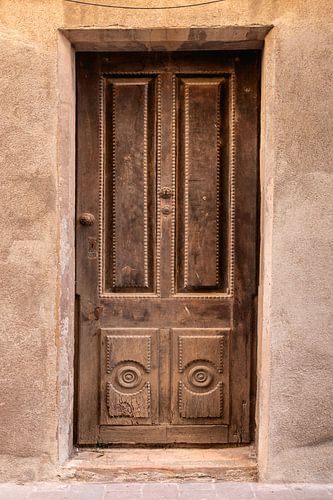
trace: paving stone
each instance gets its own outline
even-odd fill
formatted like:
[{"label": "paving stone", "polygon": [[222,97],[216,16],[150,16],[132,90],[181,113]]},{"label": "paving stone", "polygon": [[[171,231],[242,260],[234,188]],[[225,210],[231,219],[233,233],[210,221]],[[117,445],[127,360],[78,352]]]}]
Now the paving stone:
[{"label": "paving stone", "polygon": [[142,493],[143,483],[114,483],[112,484],[106,484],[105,489],[104,500],[142,500]]},{"label": "paving stone", "polygon": [[[29,485],[25,485],[30,488],[31,492],[37,491],[48,492],[61,492],[65,493],[69,491],[71,484],[67,483],[36,483]],[[86,484],[82,486],[86,486],[88,484]]]},{"label": "paving stone", "polygon": [[197,491],[202,490],[215,490],[215,482],[211,481],[209,482],[192,482],[178,483],[179,492],[180,491],[186,490],[184,491],[193,490]]},{"label": "paving stone", "polygon": [[220,500],[255,500],[255,497],[251,487],[251,483],[229,483],[217,482],[215,486],[217,494],[217,498]]},{"label": "paving stone", "polygon": [[0,485],[0,500],[26,500],[28,497],[28,495],[32,488],[27,486],[9,485]]},{"label": "paving stone", "polygon": [[70,498],[69,493],[70,489],[70,485],[68,484],[40,483],[42,484],[37,484],[33,485],[28,496],[28,500],[50,500],[48,499],[57,500],[66,500]]},{"label": "paving stone", "polygon": [[257,500],[295,500],[292,489],[286,486],[280,485],[261,485],[253,484],[252,488],[254,495]]},{"label": "paving stone", "polygon": [[79,485],[71,485],[69,489],[69,498],[72,500],[103,500],[104,498],[105,486],[101,484],[81,484]]},{"label": "paving stone", "polygon": [[141,492],[144,485],[143,483],[113,483],[105,485],[105,492],[108,493],[108,492],[123,491],[136,493],[136,494]]},{"label": "paving stone", "polygon": [[40,491],[34,491],[29,494],[27,498],[29,500],[44,500],[48,499],[57,500],[66,500],[70,499],[70,496],[69,491],[62,491],[64,492],[58,491],[51,491],[53,490],[46,491],[42,491],[38,490]]},{"label": "paving stone", "polygon": [[196,483],[115,483],[108,484],[90,483],[74,483],[70,484],[48,483],[25,485],[21,486],[14,484],[0,484],[0,500],[165,500],[273,500],[333,500],[333,485],[304,484],[298,485],[276,485],[249,483],[200,482]]},{"label": "paving stone", "polygon": [[211,490],[200,490],[196,491],[193,489],[187,491],[185,490],[180,492],[178,498],[182,500],[216,500],[219,498],[218,497],[215,491],[210,489]]},{"label": "paving stone", "polygon": [[291,489],[294,495],[294,499],[315,500],[323,500],[327,499],[332,498],[329,491],[328,486],[315,485],[311,485],[307,484],[308,485],[291,485]]},{"label": "paving stone", "polygon": [[143,498],[141,490],[136,493],[133,491],[127,490],[129,491],[121,490],[112,490],[114,491],[109,491],[104,494],[104,500],[142,500]]},{"label": "paving stone", "polygon": [[144,486],[142,491],[144,499],[150,500],[161,499],[174,500],[179,498],[177,484],[159,483],[161,484],[148,484]]}]

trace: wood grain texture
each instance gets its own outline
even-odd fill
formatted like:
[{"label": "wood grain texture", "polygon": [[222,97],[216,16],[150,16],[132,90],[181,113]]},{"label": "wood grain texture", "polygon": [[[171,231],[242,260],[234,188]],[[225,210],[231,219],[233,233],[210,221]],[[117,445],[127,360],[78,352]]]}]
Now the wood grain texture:
[{"label": "wood grain texture", "polygon": [[156,443],[163,445],[163,444],[188,445],[224,444],[228,442],[228,426],[218,425],[211,425],[208,432],[207,426],[196,425],[194,426],[188,425],[184,426],[180,425],[170,425],[164,424],[164,425],[124,427],[125,426],[101,426],[99,438],[99,442],[103,444],[126,444],[130,445],[141,444],[156,445]]},{"label": "wood grain texture", "polygon": [[206,76],[182,77],[177,78],[179,96],[178,117],[179,134],[177,143],[179,162],[177,166],[178,174],[178,198],[179,208],[178,213],[179,223],[177,236],[180,268],[178,289],[183,290],[213,290],[219,288],[221,271],[220,264],[220,247],[222,236],[220,232],[220,184],[221,104],[221,84],[223,77]]},{"label": "wood grain texture", "polygon": [[89,54],[78,54],[78,186],[77,221],[84,212],[95,217],[91,225],[77,224],[78,365],[77,382],[78,444],[209,444],[247,442],[251,439],[249,423],[253,302],[256,292],[256,268],[258,159],[259,53],[204,53]]},{"label": "wood grain texture", "polygon": [[153,292],[156,288],[155,284],[156,212],[155,208],[156,198],[156,160],[155,156],[156,142],[155,115],[156,88],[154,76],[137,75],[115,75],[106,75],[104,96],[105,102],[103,118],[106,138],[104,149],[105,153],[104,195],[105,207],[104,211],[103,246],[105,250],[104,280],[106,292]]},{"label": "wood grain texture", "polygon": [[134,329],[102,329],[101,334],[101,399],[100,408],[101,412],[100,423],[114,425],[129,425],[150,424],[158,422],[157,416],[159,400],[158,399],[158,330],[150,329]]},{"label": "wood grain texture", "polygon": [[228,423],[229,411],[229,329],[201,329],[197,328],[185,329],[175,328],[173,332],[172,346],[172,411],[173,423],[191,424],[206,425]]},{"label": "wood grain texture", "polygon": [[[96,77],[99,73],[99,60],[93,57],[87,57],[85,61],[77,60],[77,75],[79,83],[77,90],[78,109],[77,152],[77,160],[79,167],[77,178],[77,197],[76,201],[77,215],[76,250],[77,273],[76,280],[76,292],[79,306],[78,317],[79,322],[77,366],[78,370],[77,387],[77,412],[78,416],[77,435],[77,441],[81,444],[97,443],[98,439],[99,427],[98,415],[99,393],[99,325],[95,315],[95,310],[99,304],[97,287],[90,284],[95,283],[98,272],[98,259],[88,258],[88,242],[90,238],[98,239],[98,196],[99,186],[96,174],[98,170],[99,134],[99,81]],[[82,212],[92,213],[96,220],[95,224],[88,226],[79,225],[78,218]]]}]

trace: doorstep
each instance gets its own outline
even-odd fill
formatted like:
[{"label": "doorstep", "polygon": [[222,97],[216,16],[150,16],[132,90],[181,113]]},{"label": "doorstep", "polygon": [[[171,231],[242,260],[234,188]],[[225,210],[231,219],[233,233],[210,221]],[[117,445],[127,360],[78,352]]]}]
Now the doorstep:
[{"label": "doorstep", "polygon": [[82,449],[76,450],[74,455],[62,468],[62,480],[70,479],[98,482],[111,482],[180,481],[212,481],[216,480],[231,481],[241,481],[252,482],[257,480],[257,464],[253,446],[241,446],[229,448],[135,448],[89,449]]}]

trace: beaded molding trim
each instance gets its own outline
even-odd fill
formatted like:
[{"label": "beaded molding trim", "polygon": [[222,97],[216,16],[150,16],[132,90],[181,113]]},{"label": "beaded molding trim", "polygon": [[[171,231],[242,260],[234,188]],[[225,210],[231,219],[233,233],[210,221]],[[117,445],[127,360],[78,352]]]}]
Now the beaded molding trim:
[{"label": "beaded molding trim", "polygon": [[108,335],[105,337],[106,341],[105,349],[106,359],[106,373],[110,375],[112,371],[119,363],[113,366],[111,362],[112,350],[112,339],[144,339],[147,341],[146,348],[147,349],[146,354],[146,366],[142,365],[142,363],[132,359],[124,359],[119,362],[123,362],[127,361],[129,362],[133,361],[143,366],[144,370],[148,373],[151,373],[151,365],[152,339],[150,335]]},{"label": "beaded molding trim", "polygon": [[170,263],[171,267],[170,271],[171,281],[171,295],[175,295],[175,284],[176,262],[176,198],[177,194],[176,187],[176,162],[177,154],[176,156],[177,137],[176,122],[177,118],[176,109],[176,75],[173,75],[172,80],[172,191],[174,194],[171,199],[172,207],[171,240],[171,254]]},{"label": "beaded molding trim", "polygon": [[235,126],[235,118],[236,96],[235,74],[233,72],[231,75],[231,135],[229,143],[230,151],[230,168],[229,172],[230,180],[229,178],[230,192],[230,212],[229,225],[230,229],[229,236],[229,288],[228,292],[231,297],[234,293],[234,273],[235,251],[235,180],[235,133],[236,135]]},{"label": "beaded molding trim", "polygon": [[[219,362],[219,367],[216,367],[214,362],[213,364],[210,360],[202,359],[194,359],[189,362],[191,363],[194,361],[200,361],[212,363],[218,370],[219,373],[223,373],[224,367],[224,342],[225,338],[224,335],[198,335],[192,334],[194,335],[178,335],[178,372],[183,373],[189,363],[184,366],[183,359],[183,340],[187,338],[189,339],[193,338],[198,339],[210,339],[214,338],[219,340],[219,347],[220,351]],[[229,328],[222,330],[229,334],[230,334],[230,329]]]},{"label": "beaded molding trim", "polygon": [[98,288],[100,296],[103,297],[104,285],[104,243],[103,239],[104,217],[104,194],[105,192],[104,179],[104,117],[105,79],[101,74],[99,84],[99,227],[98,232],[99,246],[98,279]]},{"label": "beaded molding trim", "polygon": [[220,418],[224,418],[224,386],[223,382],[218,383],[220,384]]},{"label": "beaded molding trim", "polygon": [[189,250],[188,249],[188,240],[189,218],[189,88],[188,84],[185,88],[185,154],[184,177],[184,234],[184,287],[186,288],[188,284],[188,268],[189,264],[188,257]]},{"label": "beaded molding trim", "polygon": [[224,342],[225,338],[224,336],[220,336],[219,341],[220,358],[219,361],[219,373],[223,373],[224,369]]},{"label": "beaded molding trim", "polygon": [[[115,167],[112,170],[112,220],[112,242],[116,242],[116,236],[117,214],[115,200],[116,184],[116,180]],[[113,85],[112,88],[112,160],[113,166],[115,163],[115,141],[116,129],[115,125],[116,121],[116,95],[117,87]],[[112,257],[112,264],[113,268],[112,271],[112,279],[113,287],[116,287],[116,260],[117,252],[113,248]],[[105,191],[103,194],[105,195]]]},{"label": "beaded molding trim", "polygon": [[220,244],[220,180],[221,158],[221,90],[221,82],[218,87],[217,99],[216,106],[216,137],[217,157],[216,180],[216,265],[216,286],[218,287],[220,284],[219,261]]},{"label": "beaded molding trim", "polygon": [[[104,73],[100,75],[99,100],[99,147],[100,151],[99,166],[99,254],[99,294],[101,298],[129,298],[133,299],[148,298],[160,298],[160,242],[161,226],[160,217],[156,217],[156,293],[128,293],[104,292],[104,243],[103,238],[104,216],[104,194],[105,190],[104,181],[104,87],[105,77],[120,76],[156,76],[157,90],[157,166],[156,170],[157,178],[157,186],[160,190],[161,182],[161,90],[160,77],[153,71],[147,72],[122,72]],[[171,200],[173,210],[172,233],[172,251],[171,266],[172,287],[171,294],[180,299],[220,299],[224,297],[232,297],[234,293],[234,263],[235,257],[234,253],[235,219],[235,103],[236,99],[235,92],[235,73],[224,73],[220,74],[209,71],[201,71],[197,73],[191,71],[191,75],[211,74],[215,76],[230,76],[231,98],[230,110],[231,118],[231,124],[229,140],[230,167],[229,172],[230,198],[229,233],[229,259],[228,280],[229,284],[227,292],[218,292],[209,294],[195,293],[177,293],[175,289],[175,272],[174,268],[176,239],[175,230],[175,198]],[[172,157],[172,176],[173,192],[176,192],[176,119],[176,74],[173,78],[172,103],[172,134],[173,138]],[[161,201],[157,197],[157,209]]]},{"label": "beaded molding trim", "polygon": [[156,295],[160,296],[161,285],[160,281],[161,273],[160,265],[161,255],[161,218],[160,216],[161,200],[158,195],[161,189],[161,160],[162,162],[161,153],[162,135],[161,112],[162,114],[161,105],[161,78],[159,74],[157,77],[157,145],[157,155],[156,173],[157,179],[156,186],[157,184],[156,203],[156,267],[155,271],[156,275]]},{"label": "beaded molding trim", "polygon": [[148,288],[149,284],[148,275],[148,129],[147,131],[148,123],[148,86],[145,86],[144,93],[144,124],[143,128],[144,132],[144,150],[143,152],[144,158],[143,162],[144,166],[144,286]]},{"label": "beaded molding trim", "polygon": [[[176,254],[176,228],[175,207],[173,207],[172,236],[172,250],[171,265],[172,287],[171,294],[176,297],[182,299],[206,299],[210,300],[233,297],[234,293],[234,273],[235,251],[234,241],[235,235],[235,116],[236,96],[235,75],[233,72],[225,73],[221,73],[209,71],[201,71],[199,72],[192,72],[189,74],[195,76],[206,75],[226,77],[230,83],[230,117],[231,125],[229,135],[229,191],[230,195],[229,226],[229,247],[228,270],[228,287],[226,292],[214,292],[210,294],[206,294],[198,292],[180,293],[176,291],[175,275],[174,265]],[[177,167],[176,161],[177,136],[176,138],[177,124],[176,99],[177,90],[177,79],[184,74],[180,73],[173,76],[173,82],[172,111],[173,159],[172,172],[173,192],[176,193],[176,173]],[[188,231],[188,171],[189,167],[187,158],[189,156],[185,153],[185,162],[184,225],[185,238],[184,247],[184,286],[186,286],[188,278],[188,258],[187,239],[186,235]],[[218,147],[217,184],[217,204],[216,209],[217,215],[219,218],[220,201],[219,201],[220,163],[220,113],[218,113],[217,142]],[[185,152],[188,150],[188,101],[189,97],[188,92],[188,87],[185,87]],[[217,285],[219,284],[218,269],[218,248],[216,250],[216,263]],[[217,238],[216,245],[218,246],[219,225],[217,222]],[[206,82],[205,85],[216,85],[216,82]],[[221,101],[219,96],[217,107]]]},{"label": "beaded molding trim", "polygon": [[[157,135],[156,139],[157,153],[157,163],[156,168],[157,182],[158,190],[160,187],[161,165],[161,89],[160,76],[154,71],[145,71],[143,72],[119,72],[103,73],[100,75],[99,94],[99,267],[98,286],[100,298],[126,298],[135,299],[160,297],[160,231],[161,233],[160,221],[156,206],[156,275],[155,279],[156,285],[156,292],[136,293],[106,292],[104,279],[105,273],[104,225],[104,200],[105,194],[104,171],[105,167],[104,162],[104,145],[105,139],[104,120],[105,78],[127,76],[152,76],[156,77],[157,111]],[[145,286],[148,287],[148,205],[148,133],[147,129],[148,113],[148,90],[146,87],[145,92],[144,115],[144,227],[144,274]],[[113,228],[113,241],[115,241],[116,216],[114,203],[112,209],[112,216],[114,221]],[[116,287],[115,267],[115,252],[113,252],[112,260],[113,272],[113,286]],[[113,114],[115,111],[115,99],[113,99]],[[113,159],[115,154],[114,147],[112,151]],[[115,186],[115,180],[113,177],[113,186]],[[115,122],[113,119],[113,127]]]}]

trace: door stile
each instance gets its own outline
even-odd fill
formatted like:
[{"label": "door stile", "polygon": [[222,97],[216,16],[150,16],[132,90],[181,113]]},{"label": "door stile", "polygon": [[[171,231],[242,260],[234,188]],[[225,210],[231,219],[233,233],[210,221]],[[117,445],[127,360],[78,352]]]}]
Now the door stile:
[{"label": "door stile", "polygon": [[159,132],[161,144],[160,157],[160,184],[157,188],[158,207],[157,216],[160,220],[161,229],[160,236],[161,237],[160,244],[161,245],[159,266],[160,270],[161,294],[162,298],[170,297],[171,293],[174,273],[174,261],[172,241],[173,229],[175,214],[175,189],[173,180],[175,167],[174,162],[174,142],[173,119],[175,105],[173,89],[173,81],[172,74],[163,72],[160,77],[161,81],[160,94],[161,109],[160,130]]},{"label": "door stile", "polygon": [[[102,99],[103,93],[99,80],[99,59],[93,56],[78,60],[77,69],[78,80],[77,93],[78,106],[77,149],[77,161],[79,166],[77,174],[76,227],[76,260],[77,264],[76,287],[76,293],[80,298],[80,334],[78,364],[78,427],[77,440],[79,444],[98,443],[99,387],[100,370],[99,353],[100,346],[99,325],[99,304],[98,287],[95,279],[99,272],[98,249],[98,239],[99,217],[98,209],[99,189],[99,178],[96,174],[99,170],[100,153],[99,136],[100,109],[96,104],[96,95]],[[94,219],[94,224],[80,223],[81,214],[91,214]],[[81,268],[84,262],[84,270]]]},{"label": "door stile", "polygon": [[159,364],[160,368],[159,373],[159,418],[160,424],[167,424],[170,420],[171,396],[170,390],[171,382],[171,333],[170,329],[161,329],[159,332]]},{"label": "door stile", "polygon": [[[157,262],[159,287],[161,298],[168,298],[171,294],[174,272],[173,268],[174,262],[172,241],[174,218],[175,220],[175,194],[173,178],[174,174],[174,154],[173,111],[170,115],[170,109],[174,109],[173,79],[171,73],[162,72],[159,76],[158,99],[160,108],[158,112],[158,130],[157,177],[159,181],[157,185],[157,218],[160,229],[160,251]],[[170,392],[171,378],[171,329],[162,327],[159,332],[160,351],[159,349],[160,363],[159,377],[160,397],[159,416],[161,425],[167,424],[170,420],[171,396]]]},{"label": "door stile", "polygon": [[229,443],[247,443],[251,441],[249,426],[250,410],[251,370],[251,344],[254,334],[253,307],[254,299],[257,294],[256,282],[257,250],[257,215],[258,161],[259,139],[258,135],[260,102],[259,98],[260,70],[260,54],[256,52],[251,54],[245,53],[235,60],[235,75],[232,82],[234,95],[232,99],[236,116],[234,136],[235,212],[235,227],[234,250],[235,258],[234,281],[233,320],[233,329],[230,341],[231,364],[230,369],[231,419],[229,431]]}]

